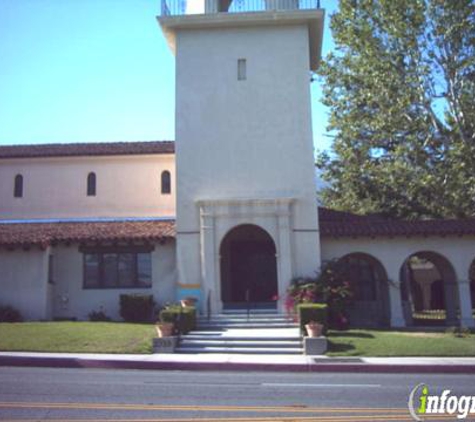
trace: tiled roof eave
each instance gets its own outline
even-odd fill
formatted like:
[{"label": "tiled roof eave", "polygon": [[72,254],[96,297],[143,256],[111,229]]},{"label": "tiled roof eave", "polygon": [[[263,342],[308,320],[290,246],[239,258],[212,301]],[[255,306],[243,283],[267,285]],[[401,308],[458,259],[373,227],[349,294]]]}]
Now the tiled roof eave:
[{"label": "tiled roof eave", "polygon": [[80,157],[103,156],[136,155],[175,154],[175,145],[173,141],[147,141],[145,142],[123,142],[101,143],[82,143],[60,144],[12,145],[0,146],[0,159],[17,159],[34,158],[57,157]]},{"label": "tiled roof eave", "polygon": [[144,242],[162,242],[175,237],[175,224],[173,220],[164,221],[111,222],[87,222],[65,223],[28,223],[0,224],[0,247],[8,249],[38,247],[42,249],[52,246],[63,244],[101,243]]}]

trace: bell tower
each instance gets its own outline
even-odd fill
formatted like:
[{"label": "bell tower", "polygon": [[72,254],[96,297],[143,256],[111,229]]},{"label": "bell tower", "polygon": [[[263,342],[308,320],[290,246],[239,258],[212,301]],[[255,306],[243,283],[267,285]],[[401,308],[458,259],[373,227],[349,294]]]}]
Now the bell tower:
[{"label": "bell tower", "polygon": [[[320,268],[320,248],[311,124],[310,72],[318,67],[321,50],[324,15],[318,0],[162,0],[159,23],[176,58],[176,111],[177,233],[178,296],[200,294],[201,308],[215,313],[244,299],[256,304],[267,303],[282,311],[286,288],[293,277],[312,274]],[[267,250],[273,257],[265,256],[259,241],[265,238],[268,242]],[[265,286],[272,273],[276,280]],[[240,234],[228,237],[231,232]]]}]

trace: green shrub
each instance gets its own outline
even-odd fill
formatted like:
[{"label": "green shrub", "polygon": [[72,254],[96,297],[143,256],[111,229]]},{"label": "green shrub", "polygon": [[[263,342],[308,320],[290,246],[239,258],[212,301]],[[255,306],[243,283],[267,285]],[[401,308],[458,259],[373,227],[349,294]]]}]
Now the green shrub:
[{"label": "green shrub", "polygon": [[106,322],[111,321],[111,318],[107,316],[103,310],[98,310],[100,311],[91,311],[88,315],[89,321],[96,322]]},{"label": "green shrub", "polygon": [[314,277],[298,277],[293,279],[287,291],[287,295],[285,301],[285,306],[289,315],[295,315],[297,304],[308,303],[324,303],[329,306],[328,313],[328,320],[331,327],[338,329],[345,329],[348,325],[347,308],[352,303],[353,293],[349,282],[348,273],[348,266],[341,262],[341,260],[331,260],[323,263],[319,273]]},{"label": "green shrub", "polygon": [[181,334],[185,334],[192,330],[196,327],[196,307],[182,307],[179,305],[171,305],[160,311],[160,322],[170,322],[174,323],[175,331]]},{"label": "green shrub", "polygon": [[154,312],[155,302],[152,295],[130,294],[120,294],[120,314],[125,322],[152,322],[154,318]]},{"label": "green shrub", "polygon": [[16,309],[11,306],[6,305],[8,306],[0,306],[0,322],[22,322],[23,318],[20,312]]},{"label": "green shrub", "polygon": [[312,321],[322,324],[324,327],[324,331],[325,333],[328,326],[327,324],[328,310],[328,305],[324,304],[305,303],[297,305],[298,316],[299,318],[300,329],[303,334],[305,334],[305,325]]}]

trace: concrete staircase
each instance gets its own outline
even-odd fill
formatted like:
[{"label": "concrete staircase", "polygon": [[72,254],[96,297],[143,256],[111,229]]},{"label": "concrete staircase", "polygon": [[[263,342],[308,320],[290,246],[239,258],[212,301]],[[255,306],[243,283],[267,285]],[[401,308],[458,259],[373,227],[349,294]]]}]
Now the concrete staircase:
[{"label": "concrete staircase", "polygon": [[284,316],[273,311],[262,311],[254,310],[248,315],[246,311],[237,310],[233,311],[225,311],[221,314],[212,316],[210,320],[200,317],[197,323],[197,330],[182,336],[175,353],[201,353],[266,354],[303,354],[302,340],[299,334],[298,325]]}]

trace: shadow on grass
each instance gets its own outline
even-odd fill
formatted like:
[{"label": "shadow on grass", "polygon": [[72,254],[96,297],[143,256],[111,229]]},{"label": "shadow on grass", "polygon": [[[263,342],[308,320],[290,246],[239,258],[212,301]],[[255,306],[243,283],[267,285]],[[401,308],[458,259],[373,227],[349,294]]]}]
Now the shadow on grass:
[{"label": "shadow on grass", "polygon": [[354,345],[345,343],[335,343],[330,340],[329,339],[328,346],[328,352],[337,353],[347,353],[351,351],[354,351],[355,349]]},{"label": "shadow on grass", "polygon": [[344,331],[333,331],[333,330],[329,332],[329,337],[334,338],[364,338],[369,339],[376,338],[372,334],[365,332]]}]

